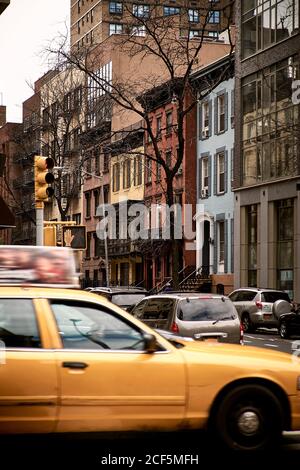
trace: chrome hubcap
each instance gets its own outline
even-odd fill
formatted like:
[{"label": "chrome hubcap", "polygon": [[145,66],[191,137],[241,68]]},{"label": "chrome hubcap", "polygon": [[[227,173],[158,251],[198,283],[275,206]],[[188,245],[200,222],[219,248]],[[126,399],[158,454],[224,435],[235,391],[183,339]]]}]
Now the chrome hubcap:
[{"label": "chrome hubcap", "polygon": [[281,328],[281,334],[283,337],[286,333],[286,326],[283,324],[282,323],[280,330]]},{"label": "chrome hubcap", "polygon": [[260,424],[258,415],[255,412],[251,411],[244,411],[240,416],[238,420],[238,427],[240,431],[244,434],[249,435],[256,433],[258,429]]}]

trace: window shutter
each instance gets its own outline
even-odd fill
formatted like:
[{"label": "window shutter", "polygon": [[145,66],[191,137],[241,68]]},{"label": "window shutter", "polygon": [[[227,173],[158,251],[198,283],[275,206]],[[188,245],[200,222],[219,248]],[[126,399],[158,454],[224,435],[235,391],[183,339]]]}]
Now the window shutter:
[{"label": "window shutter", "polygon": [[224,165],[224,192],[226,193],[228,190],[228,177],[229,171],[228,164],[229,166],[228,157],[228,153],[227,149],[224,153],[224,160],[225,158]]},{"label": "window shutter", "polygon": [[199,105],[198,109],[199,117],[199,140],[203,140],[202,133],[202,119],[203,121],[202,116],[202,101]]},{"label": "window shutter", "polygon": [[228,220],[225,220],[224,223],[225,227],[224,228],[224,272],[227,273],[228,271],[228,251]]},{"label": "window shutter", "polygon": [[208,196],[210,197],[212,193],[212,159],[210,155],[208,158]]},{"label": "window shutter", "polygon": [[218,134],[218,100],[216,97],[214,100],[214,133],[217,134]]},{"label": "window shutter", "polygon": [[213,194],[216,195],[217,195],[217,177],[218,177],[217,173],[218,165],[217,158],[217,154],[215,154],[214,157],[214,182],[213,180],[214,189]]},{"label": "window shutter", "polygon": [[228,129],[228,94],[227,91],[224,95],[224,103],[225,119],[225,133]]},{"label": "window shutter", "polygon": [[209,135],[211,138],[212,134],[212,130],[213,132],[212,126],[213,128],[212,117],[212,101],[210,98],[209,103]]},{"label": "window shutter", "polygon": [[213,268],[213,272],[216,274],[218,270],[218,230],[218,226],[217,222],[214,222],[214,253]]},{"label": "window shutter", "polygon": [[201,158],[199,159],[198,160],[198,166],[199,164],[198,173],[198,179],[199,177],[198,184],[198,199],[202,198],[201,197],[202,181],[202,158]]}]

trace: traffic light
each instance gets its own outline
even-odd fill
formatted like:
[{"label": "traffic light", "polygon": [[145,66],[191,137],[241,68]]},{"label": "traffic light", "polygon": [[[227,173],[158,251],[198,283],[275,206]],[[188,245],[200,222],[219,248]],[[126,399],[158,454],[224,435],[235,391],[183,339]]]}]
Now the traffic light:
[{"label": "traffic light", "polygon": [[54,195],[54,190],[52,187],[48,186],[54,182],[54,175],[50,172],[54,167],[54,161],[51,157],[34,156],[34,171],[35,193],[35,201],[38,202],[44,201],[50,197]]},{"label": "traffic light", "polygon": [[70,247],[74,249],[83,250],[87,249],[86,248],[86,226],[82,225],[64,225],[66,226],[62,226],[62,246],[66,247]]}]

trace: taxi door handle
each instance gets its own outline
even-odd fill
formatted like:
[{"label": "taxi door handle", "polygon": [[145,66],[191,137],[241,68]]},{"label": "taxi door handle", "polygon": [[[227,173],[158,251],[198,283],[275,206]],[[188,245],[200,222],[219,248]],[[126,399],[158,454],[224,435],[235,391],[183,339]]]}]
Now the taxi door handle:
[{"label": "taxi door handle", "polygon": [[88,364],[87,364],[83,362],[70,362],[66,361],[68,362],[63,362],[62,365],[64,368],[79,369],[84,369],[88,367]]}]

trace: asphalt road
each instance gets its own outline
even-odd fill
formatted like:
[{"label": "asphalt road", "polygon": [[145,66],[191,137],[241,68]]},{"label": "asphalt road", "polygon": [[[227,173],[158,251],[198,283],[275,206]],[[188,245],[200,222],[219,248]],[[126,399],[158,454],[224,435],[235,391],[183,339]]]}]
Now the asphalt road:
[{"label": "asphalt road", "polygon": [[248,334],[244,334],[244,344],[247,345],[265,348],[275,350],[292,354],[296,350],[294,349],[300,348],[300,338],[285,339],[281,339],[278,334],[276,329],[261,329],[254,333]]}]

